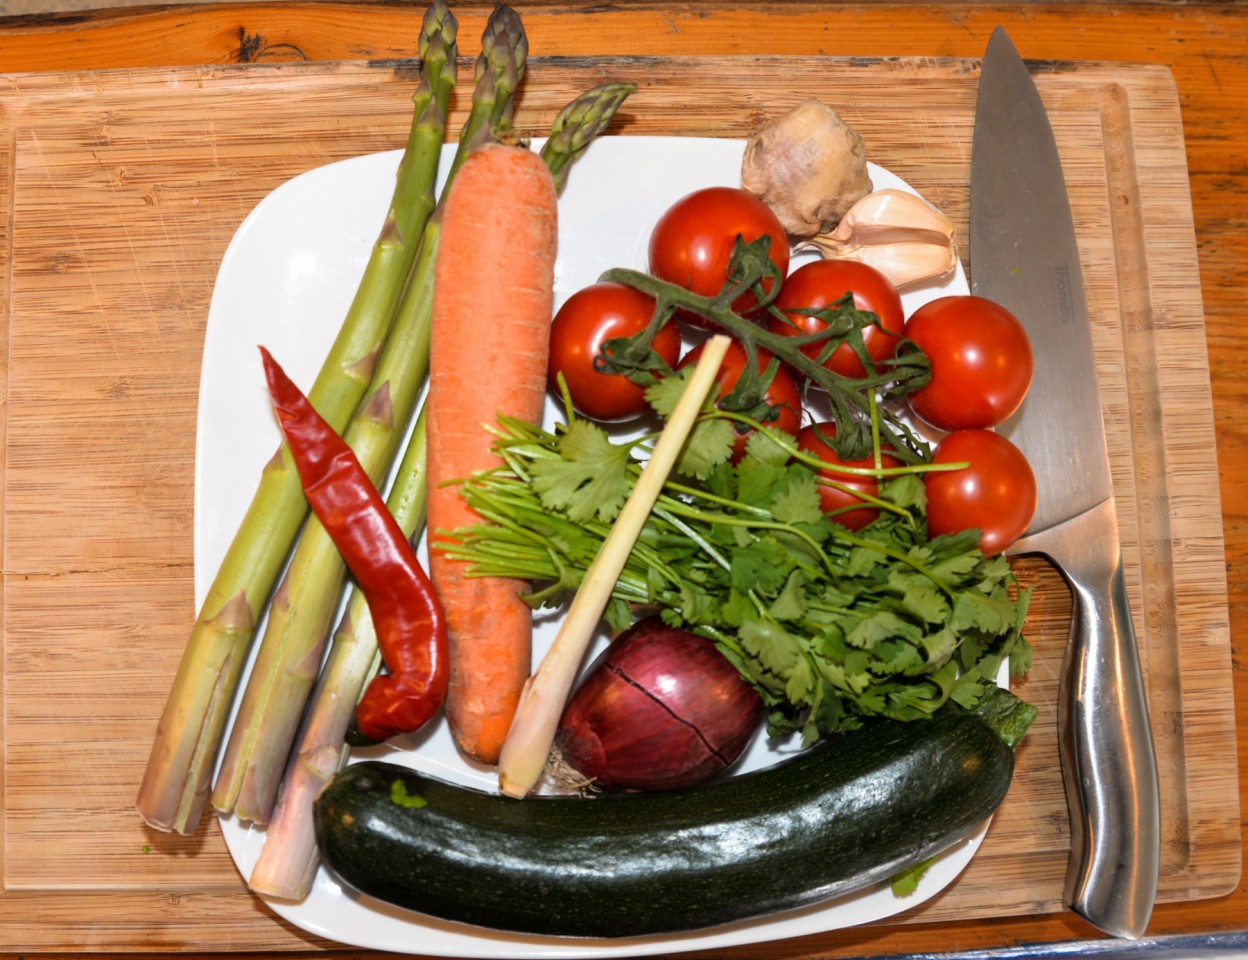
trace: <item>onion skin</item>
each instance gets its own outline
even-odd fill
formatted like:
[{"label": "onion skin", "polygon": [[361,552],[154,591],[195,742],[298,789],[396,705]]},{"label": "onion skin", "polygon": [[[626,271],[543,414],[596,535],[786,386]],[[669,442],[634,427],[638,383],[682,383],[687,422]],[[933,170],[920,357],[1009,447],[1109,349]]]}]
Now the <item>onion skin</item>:
[{"label": "onion skin", "polygon": [[760,696],[708,639],[665,625],[658,617],[644,619],[617,637],[594,663],[564,711],[556,741],[565,762],[604,790],[664,791],[682,789],[704,782],[731,766],[740,756],[761,723],[764,711]]}]

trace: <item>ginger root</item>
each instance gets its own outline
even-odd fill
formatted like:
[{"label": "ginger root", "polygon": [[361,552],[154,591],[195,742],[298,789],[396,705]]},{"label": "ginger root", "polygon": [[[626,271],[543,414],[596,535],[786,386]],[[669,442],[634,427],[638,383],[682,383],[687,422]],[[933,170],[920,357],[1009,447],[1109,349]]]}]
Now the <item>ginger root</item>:
[{"label": "ginger root", "polygon": [[772,208],[792,240],[798,241],[830,232],[854,203],[872,190],[866,162],[864,141],[834,110],[812,97],[757,131],[748,141],[742,163],[741,182],[744,189],[759,197]]}]

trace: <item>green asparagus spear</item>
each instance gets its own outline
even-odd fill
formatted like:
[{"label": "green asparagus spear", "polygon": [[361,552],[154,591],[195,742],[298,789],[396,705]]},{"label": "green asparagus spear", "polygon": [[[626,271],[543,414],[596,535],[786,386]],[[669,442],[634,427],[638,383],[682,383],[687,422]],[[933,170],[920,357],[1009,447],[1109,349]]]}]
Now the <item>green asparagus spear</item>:
[{"label": "green asparagus spear", "polygon": [[568,168],[581,156],[591,143],[612,120],[625,99],[635,91],[635,85],[630,83],[608,83],[595,88],[572,101],[560,111],[553,124],[547,141],[542,148],[541,155],[551,171],[557,188],[561,191],[566,182]]},{"label": "green asparagus spear", "polygon": [[497,128],[510,126],[514,111],[514,92],[518,89],[526,69],[528,53],[527,35],[519,16],[504,4],[495,8],[483,32],[481,52],[477,59],[474,71],[474,90],[470,114],[461,133],[451,168],[452,177],[473,149],[484,141],[493,139]]},{"label": "green asparagus spear", "polygon": [[[363,597],[355,591],[337,631],[285,773],[278,803],[269,824],[264,845],[248,883],[259,894],[287,899],[301,899],[310,891],[318,861],[312,826],[312,801],[346,759],[344,740],[357,700],[379,663],[376,639]],[[606,84],[575,99],[558,116],[542,156],[551,169],[566,172],[592,138],[605,128],[633,88],[631,84]],[[425,408],[421,414],[387,502],[405,534],[413,537],[423,525],[425,501]]]},{"label": "green asparagus spear", "polygon": [[[152,827],[187,834],[197,829],[232,702],[259,618],[309,509],[286,444],[264,470],[256,494],[230,546],[195,623],[160,720],[136,805],[139,815]],[[413,98],[414,112],[408,144],[400,164],[390,209],[344,323],[308,396],[316,408],[335,429],[343,429],[364,395],[378,351],[386,339],[428,216],[444,130],[437,120],[444,115],[454,81],[457,23],[443,0],[436,0],[427,13],[419,42],[424,76]]]},{"label": "green asparagus spear", "polygon": [[[317,676],[334,616],[346,582],[347,570],[331,539],[317,518],[310,517],[271,605],[266,629],[228,740],[211,800],[217,809],[257,823],[268,823],[300,719]],[[344,438],[374,482],[379,484],[390,469],[411,419],[428,370],[432,279],[440,217],[435,213],[427,224],[409,285],[400,303],[394,327],[378,361],[366,403],[348,425]],[[461,137],[461,153],[505,119],[514,90],[512,83],[522,75],[527,46],[521,21],[508,7],[500,6],[489,21],[477,67],[472,111]]]}]

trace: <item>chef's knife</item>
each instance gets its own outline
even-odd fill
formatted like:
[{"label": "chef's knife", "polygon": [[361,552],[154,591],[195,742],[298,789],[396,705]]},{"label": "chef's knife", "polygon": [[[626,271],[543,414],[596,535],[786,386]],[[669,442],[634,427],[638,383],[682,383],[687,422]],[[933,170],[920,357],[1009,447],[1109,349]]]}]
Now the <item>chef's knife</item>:
[{"label": "chef's knife", "polygon": [[1034,382],[1020,411],[998,429],[1024,451],[1036,473],[1039,501],[1031,526],[1010,552],[1046,554],[1071,586],[1074,609],[1060,683],[1058,728],[1063,773],[1071,821],[1071,856],[1064,895],[1070,908],[1106,933],[1133,939],[1143,935],[1153,908],[1159,868],[1159,788],[1137,647],[1124,582],[1113,491],[1081,267],[1061,163],[1047,115],[1030,73],[1003,28],[997,27],[985,52],[979,86],[972,152],[970,219],[971,292],[998,302],[1016,315],[1028,331],[1035,358]]}]

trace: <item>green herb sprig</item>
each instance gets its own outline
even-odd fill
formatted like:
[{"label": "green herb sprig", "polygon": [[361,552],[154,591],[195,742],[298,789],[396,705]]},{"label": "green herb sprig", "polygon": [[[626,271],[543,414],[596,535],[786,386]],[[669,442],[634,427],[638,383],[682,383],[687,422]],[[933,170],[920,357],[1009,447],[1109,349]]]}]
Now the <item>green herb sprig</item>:
[{"label": "green herb sprig", "polygon": [[[832,732],[853,729],[873,715],[912,721],[929,715],[949,700],[974,708],[1007,660],[1014,675],[1028,669],[1032,649],[1021,632],[1028,601],[1003,557],[984,557],[976,530],[928,540],[921,464],[880,470],[880,518],[854,533],[821,511],[815,464],[792,461],[792,437],[763,429],[755,431],[739,464],[727,462],[732,439],[714,426],[726,418],[709,410],[686,449],[680,472],[667,482],[615,587],[606,615],[615,630],[633,622],[638,608],[657,608],[666,622],[710,638],[759,691],[767,705],[773,734],[800,730],[806,743]],[[451,557],[468,563],[468,575],[515,577],[535,584],[528,600],[536,608],[558,607],[576,591],[641,469],[645,440],[615,441],[598,425],[573,417],[555,432],[514,419],[500,419],[494,446],[505,465],[465,480],[461,493],[486,523],[454,531],[444,545]],[[660,383],[650,391],[661,412],[668,387]]]}]

